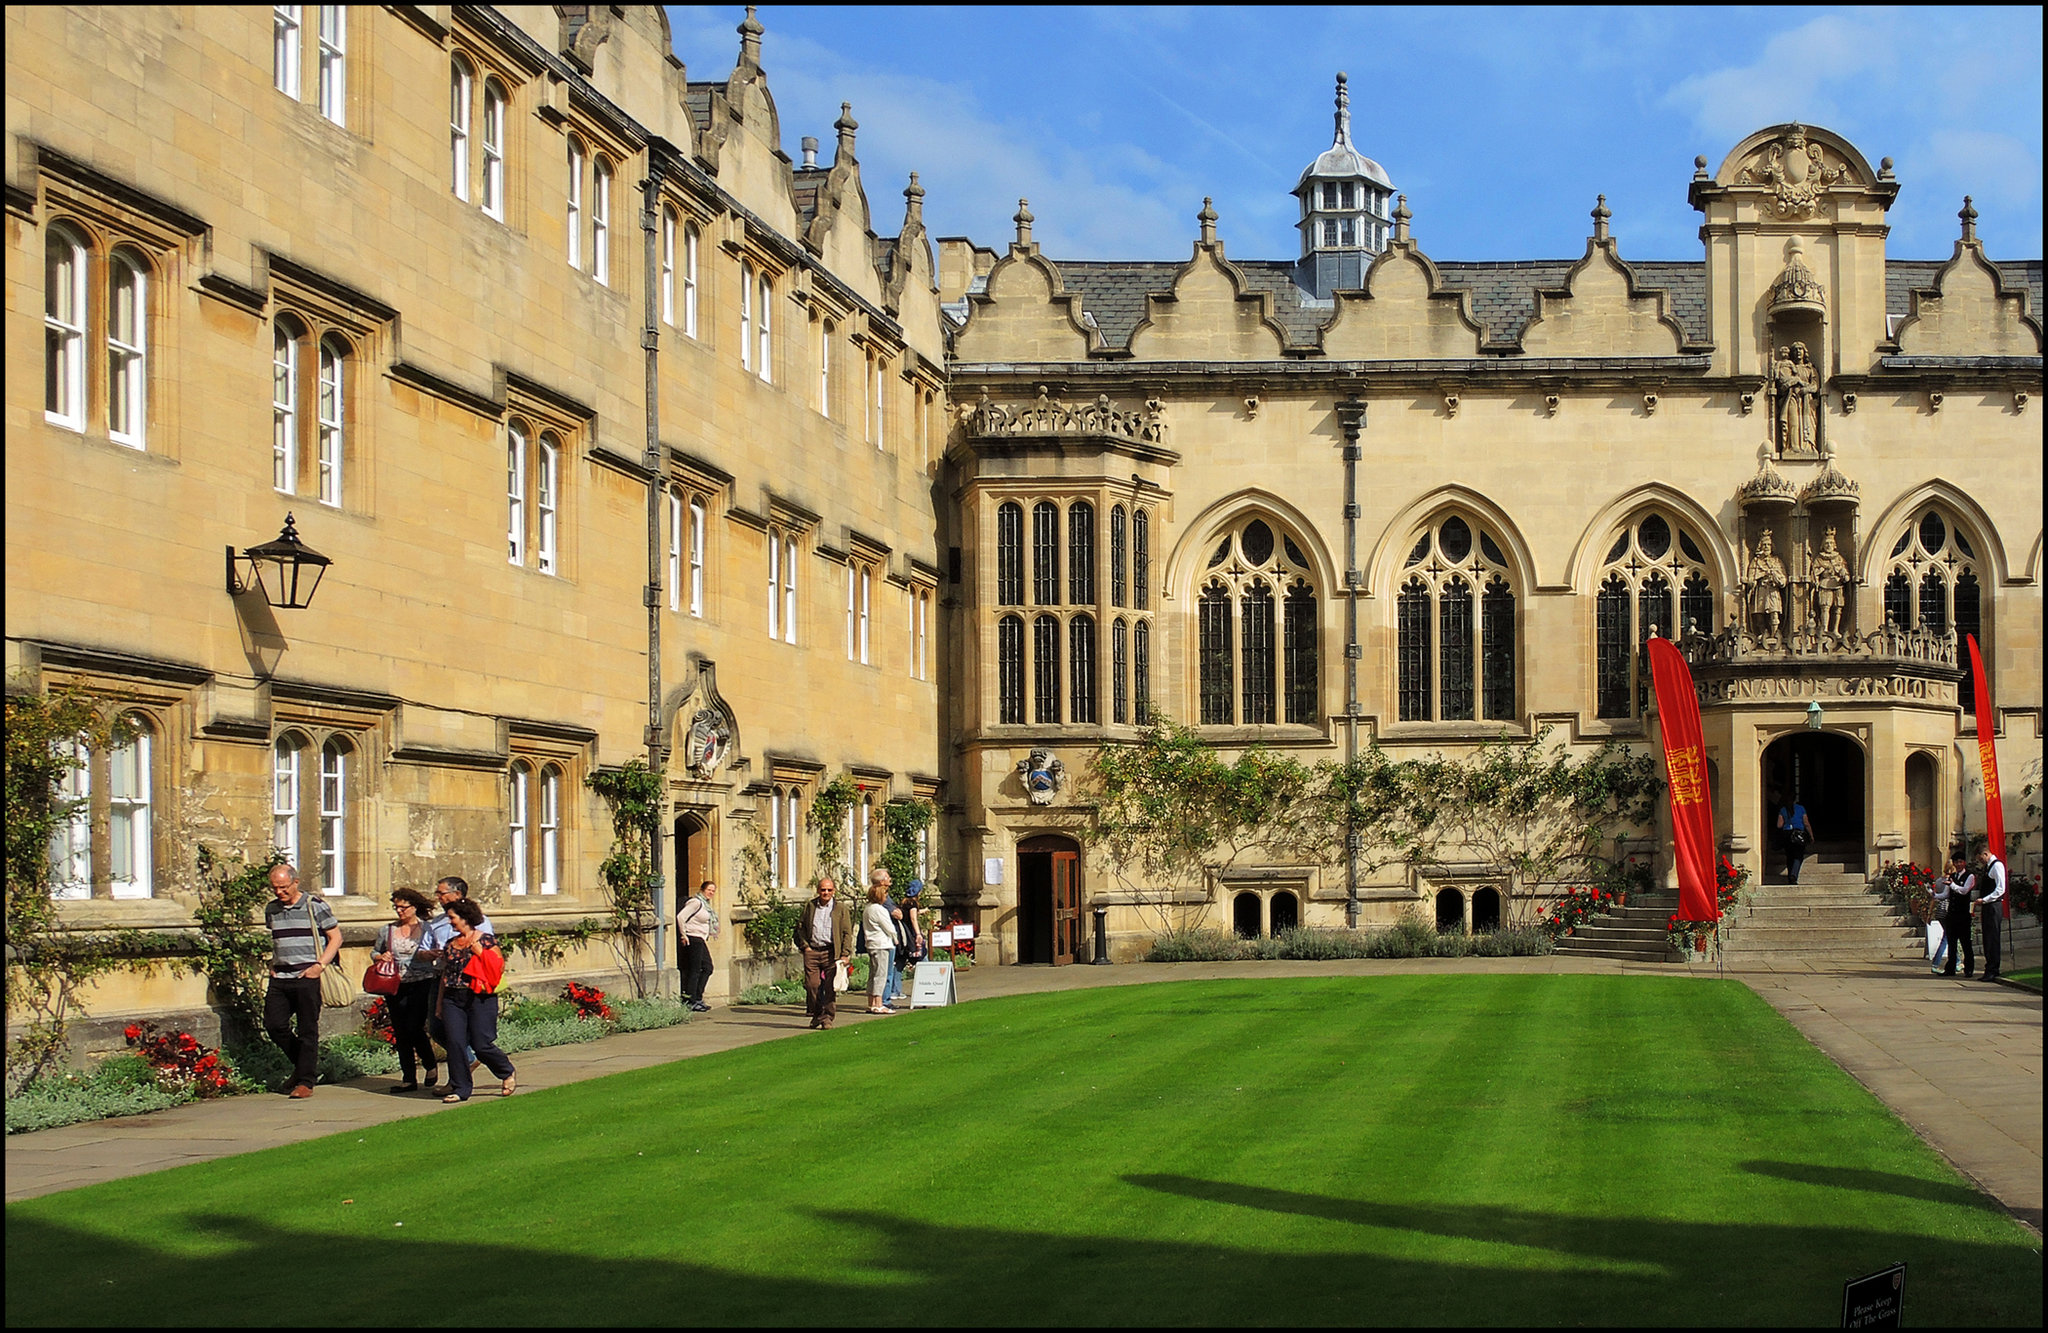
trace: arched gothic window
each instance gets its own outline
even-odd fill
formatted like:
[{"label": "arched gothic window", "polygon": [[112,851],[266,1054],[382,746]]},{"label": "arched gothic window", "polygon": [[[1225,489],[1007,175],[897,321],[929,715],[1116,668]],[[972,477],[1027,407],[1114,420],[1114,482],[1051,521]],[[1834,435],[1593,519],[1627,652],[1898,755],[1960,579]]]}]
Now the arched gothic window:
[{"label": "arched gothic window", "polygon": [[1042,606],[1059,604],[1059,508],[1054,502],[1047,500],[1035,504],[1033,515],[1033,603]]},{"label": "arched gothic window", "polygon": [[[1313,724],[1319,712],[1316,595],[1308,560],[1295,538],[1268,519],[1254,517],[1218,537],[1200,577],[1197,605],[1197,657],[1201,722],[1206,725]],[[1139,722],[1145,721],[1149,691],[1142,684],[1148,654],[1140,638]]]},{"label": "arched gothic window", "polygon": [[1703,549],[1695,534],[1664,512],[1652,512],[1635,517],[1612,537],[1597,583],[1595,640],[1596,714],[1602,718],[1638,717],[1648,688],[1642,649],[1652,633],[1671,639],[1712,632],[1715,621],[1715,599]]},{"label": "arched gothic window", "polygon": [[1055,615],[1041,615],[1035,618],[1033,652],[1034,682],[1034,722],[1042,724],[1058,724],[1060,720],[1059,659],[1060,623]]},{"label": "arched gothic window", "polygon": [[1419,534],[1405,559],[1397,608],[1398,717],[1403,721],[1507,720],[1514,715],[1516,695],[1515,579],[1500,542],[1490,530],[1465,516],[1452,513]]},{"label": "arched gothic window", "polygon": [[1126,592],[1127,512],[1124,506],[1116,505],[1111,509],[1109,542],[1110,562],[1110,606],[1123,609],[1128,603]]},{"label": "arched gothic window", "polygon": [[1093,618],[1085,614],[1072,617],[1068,627],[1070,656],[1070,707],[1068,721],[1077,724],[1095,724],[1098,720],[1096,624]]},{"label": "arched gothic window", "polygon": [[1069,540],[1069,602],[1078,605],[1091,605],[1095,603],[1096,561],[1095,511],[1092,504],[1084,500],[1074,502],[1068,510]]},{"label": "arched gothic window", "polygon": [[997,604],[1002,605],[1022,605],[1024,601],[1023,578],[1023,511],[1021,505],[1013,501],[1000,505],[997,514]]},{"label": "arched gothic window", "polygon": [[1975,636],[1985,653],[1980,564],[1967,530],[1945,509],[1930,507],[1917,514],[1897,536],[1887,560],[1888,572],[1883,589],[1886,620],[1902,629],[1924,629],[1937,634],[1952,630],[1956,638],[1958,664],[1963,668],[1962,705],[1965,713],[1975,714],[1975,673],[1966,648],[1966,636]]},{"label": "arched gothic window", "polygon": [[1024,655],[1024,626],[1021,616],[1012,614],[1002,617],[998,623],[999,722],[1005,724],[1021,724],[1025,721]]}]

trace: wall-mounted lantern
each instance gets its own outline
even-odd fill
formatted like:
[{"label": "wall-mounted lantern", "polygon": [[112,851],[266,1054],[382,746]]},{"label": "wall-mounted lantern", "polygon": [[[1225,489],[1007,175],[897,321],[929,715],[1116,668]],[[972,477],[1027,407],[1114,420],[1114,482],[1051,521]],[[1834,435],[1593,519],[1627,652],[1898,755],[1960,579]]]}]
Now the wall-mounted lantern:
[{"label": "wall-mounted lantern", "polygon": [[[238,555],[233,545],[226,546],[226,590],[232,597],[260,590],[270,605],[282,609],[300,609],[308,607],[331,559],[304,545],[296,530],[294,517],[290,513],[277,539],[250,548]],[[248,575],[246,581],[238,564],[247,561]]]},{"label": "wall-mounted lantern", "polygon": [[1815,731],[1821,730],[1823,726],[1823,710],[1818,701],[1814,700],[1809,702],[1805,715],[1805,724],[1807,729]]}]

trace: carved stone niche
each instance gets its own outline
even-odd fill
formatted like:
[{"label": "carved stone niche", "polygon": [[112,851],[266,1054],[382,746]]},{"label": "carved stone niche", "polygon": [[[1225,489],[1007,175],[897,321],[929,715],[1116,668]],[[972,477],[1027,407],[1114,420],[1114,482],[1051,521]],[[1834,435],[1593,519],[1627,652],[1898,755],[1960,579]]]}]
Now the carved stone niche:
[{"label": "carved stone niche", "polygon": [[1772,445],[1761,448],[1758,473],[1737,490],[1737,501],[1740,512],[1741,567],[1735,619],[1738,627],[1759,640],[1776,646],[1793,628],[1793,516],[1799,505],[1798,490],[1772,466]]},{"label": "carved stone niche", "polygon": [[1818,458],[1824,451],[1824,367],[1829,363],[1826,343],[1827,309],[1825,288],[1805,262],[1802,243],[1795,237],[1786,243],[1785,268],[1771,287],[1768,301],[1764,391],[1770,409],[1768,426],[1779,458]]},{"label": "carved stone niche", "polygon": [[1795,582],[1797,622],[1812,646],[1823,649],[1854,636],[1858,630],[1857,604],[1860,496],[1858,484],[1840,472],[1830,458],[1821,473],[1802,490],[1800,507],[1793,517],[1799,542],[1797,578]]}]

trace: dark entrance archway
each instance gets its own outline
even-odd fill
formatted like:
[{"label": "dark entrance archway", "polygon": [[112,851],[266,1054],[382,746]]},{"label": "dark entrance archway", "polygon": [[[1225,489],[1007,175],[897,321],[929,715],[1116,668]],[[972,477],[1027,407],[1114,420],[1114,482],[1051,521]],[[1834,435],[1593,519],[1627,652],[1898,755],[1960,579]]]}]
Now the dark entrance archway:
[{"label": "dark entrance archway", "polygon": [[676,889],[675,901],[679,904],[706,879],[716,879],[710,870],[713,863],[709,820],[696,812],[683,812],[674,821],[674,834]]},{"label": "dark entrance archway", "polygon": [[1464,895],[1459,889],[1447,888],[1438,892],[1435,899],[1436,925],[1439,932],[1463,931],[1464,926]]},{"label": "dark entrance archway", "polygon": [[1019,875],[1017,918],[1018,931],[1017,962],[1063,965],[1075,962],[1082,944],[1082,876],[1079,844],[1068,838],[1055,835],[1040,835],[1022,840],[1018,845]]},{"label": "dark entrance archway", "polygon": [[1861,874],[1865,869],[1867,778],[1863,749],[1849,737],[1824,731],[1798,731],[1778,739],[1765,750],[1762,760],[1764,803],[1761,823],[1769,848],[1766,882],[1785,883],[1783,844],[1776,825],[1778,811],[1795,800],[1804,806],[1812,822],[1814,839],[1808,855]]},{"label": "dark entrance archway", "polygon": [[1262,933],[1262,905],[1258,894],[1253,892],[1239,892],[1233,900],[1233,927],[1238,938],[1257,939]]},{"label": "dark entrance archway", "polygon": [[1283,891],[1274,894],[1269,905],[1269,932],[1276,936],[1283,931],[1297,928],[1300,923],[1300,911],[1299,900],[1293,892]]},{"label": "dark entrance archway", "polygon": [[1497,890],[1490,888],[1479,888],[1473,895],[1473,919],[1472,924],[1474,932],[1498,930],[1500,924],[1500,896]]}]

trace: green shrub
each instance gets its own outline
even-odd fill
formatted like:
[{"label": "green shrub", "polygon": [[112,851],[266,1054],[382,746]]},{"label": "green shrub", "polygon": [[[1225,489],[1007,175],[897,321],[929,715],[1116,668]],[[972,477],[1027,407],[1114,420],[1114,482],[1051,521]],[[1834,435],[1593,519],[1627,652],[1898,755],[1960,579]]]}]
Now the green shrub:
[{"label": "green shrub", "polygon": [[613,1006],[615,1017],[612,1026],[613,1032],[624,1033],[657,1029],[676,1025],[689,1021],[692,1015],[688,1008],[681,1000],[665,997],[648,997],[621,1001]]},{"label": "green shrub", "polygon": [[1551,938],[1539,928],[1526,927],[1469,935],[1462,930],[1440,933],[1420,915],[1411,911],[1390,927],[1357,931],[1318,927],[1291,927],[1270,938],[1245,939],[1221,930],[1191,930],[1172,932],[1157,938],[1144,958],[1149,962],[1203,962],[1282,959],[1304,961],[1482,956],[1531,956],[1554,952]]},{"label": "green shrub", "polygon": [[1366,950],[1367,934],[1363,932],[1324,928],[1299,927],[1281,931],[1277,937],[1284,950],[1281,956],[1293,960],[1316,961],[1370,957]]},{"label": "green shrub", "polygon": [[804,1002],[805,994],[801,978],[785,978],[774,982],[756,984],[745,989],[733,1002],[735,1006],[745,1006],[771,1004],[796,1004]]},{"label": "green shrub", "polygon": [[48,1076],[5,1098],[5,1131],[10,1135],[105,1118],[140,1114],[165,1109],[194,1099],[189,1092],[171,1092],[159,1087],[154,1072],[140,1057],[125,1054],[111,1057],[91,1072]]},{"label": "green shrub", "polygon": [[534,1023],[523,1018],[515,1022],[499,1024],[497,1045],[508,1054],[545,1047],[593,1041],[608,1035],[607,1025],[597,1021],[569,1017],[565,1018],[546,1018]]}]

